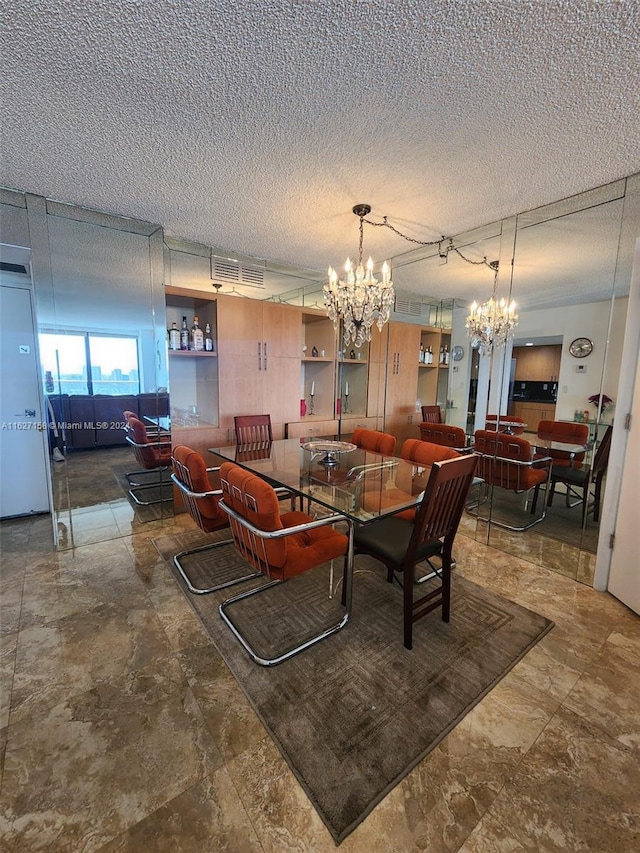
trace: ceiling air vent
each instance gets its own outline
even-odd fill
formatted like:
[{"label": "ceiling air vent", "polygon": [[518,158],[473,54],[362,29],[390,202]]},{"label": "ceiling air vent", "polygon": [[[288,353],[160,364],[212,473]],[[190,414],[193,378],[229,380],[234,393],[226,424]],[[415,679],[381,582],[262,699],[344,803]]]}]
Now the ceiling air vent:
[{"label": "ceiling air vent", "polygon": [[27,275],[27,269],[24,265],[20,264],[16,264],[2,261],[4,262],[0,262],[0,271]]},{"label": "ceiling air vent", "polygon": [[242,264],[232,259],[215,256],[212,259],[212,275],[213,281],[247,286],[261,288],[265,288],[264,277],[264,269],[259,267]]},{"label": "ceiling air vent", "polygon": [[394,308],[395,313],[415,316],[419,316],[422,312],[422,302],[409,300],[396,297]]}]

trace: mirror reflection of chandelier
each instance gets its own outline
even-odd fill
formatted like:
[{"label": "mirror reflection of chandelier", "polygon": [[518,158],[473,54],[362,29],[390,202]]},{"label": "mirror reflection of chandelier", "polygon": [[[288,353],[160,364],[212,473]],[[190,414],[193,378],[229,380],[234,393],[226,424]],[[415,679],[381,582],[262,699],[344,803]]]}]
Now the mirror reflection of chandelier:
[{"label": "mirror reflection of chandelier", "polygon": [[487,263],[494,271],[494,280],[491,298],[487,302],[480,304],[474,301],[466,321],[466,328],[473,347],[477,349],[482,355],[486,355],[494,348],[504,346],[512,336],[520,316],[514,312],[516,307],[514,300],[508,303],[504,298],[497,302],[497,282],[499,265],[499,261],[492,261]]},{"label": "mirror reflection of chandelier", "polygon": [[350,259],[346,261],[344,278],[339,278],[337,272],[330,266],[328,270],[329,281],[323,286],[323,293],[325,308],[336,329],[342,320],[344,342],[346,346],[352,341],[357,348],[370,339],[372,326],[375,321],[380,330],[389,319],[395,296],[388,263],[385,261],[382,267],[382,281],[373,275],[374,264],[370,256],[365,267],[363,263],[363,218],[370,213],[371,207],[367,204],[359,204],[353,207],[353,213],[360,217],[358,262],[355,270]]}]

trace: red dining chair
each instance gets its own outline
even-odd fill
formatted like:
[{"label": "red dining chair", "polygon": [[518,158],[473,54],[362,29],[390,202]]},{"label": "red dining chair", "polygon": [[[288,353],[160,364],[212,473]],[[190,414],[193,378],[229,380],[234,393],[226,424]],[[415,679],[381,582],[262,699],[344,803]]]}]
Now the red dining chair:
[{"label": "red dining chair", "polygon": [[396,438],[391,434],[386,433],[361,427],[357,427],[354,431],[351,437],[351,442],[359,448],[384,455],[393,456],[395,451],[396,442]]},{"label": "red dining chair", "polygon": [[[151,440],[143,423],[134,416],[130,414],[125,429],[127,443],[133,447],[137,462],[142,466],[143,472],[130,472],[126,475],[131,488],[127,491],[137,505],[146,506],[172,500],[172,496],[162,496],[162,486],[164,473],[169,471],[171,464],[171,437],[158,436]],[[151,482],[138,483],[134,478],[147,471],[157,472],[158,478]],[[145,500],[137,493],[160,488],[160,497],[149,500]]]},{"label": "red dining chair", "polygon": [[[281,514],[277,491],[263,479],[230,462],[224,462],[219,470],[223,496],[220,506],[228,515],[235,547],[245,561],[269,578],[269,582],[225,601],[218,607],[222,618],[245,649],[253,661],[263,666],[276,665],[336,632],[346,625],[349,618],[348,602],[344,615],[337,623],[271,657],[260,655],[229,612],[242,606],[241,602],[254,595],[262,595],[271,587],[340,557],[344,557],[344,571],[346,576],[348,564],[348,537],[331,526],[344,518],[338,514],[315,519],[300,510]],[[265,604],[265,619],[269,611]]]},{"label": "red dining chair", "polygon": [[[201,531],[208,534],[216,532],[229,527],[229,518],[219,505],[222,494],[221,489],[213,489],[208,476],[219,471],[219,467],[208,468],[201,454],[186,445],[178,445],[172,451],[172,480],[182,495],[186,509]],[[174,564],[191,593],[198,594],[206,594],[231,586],[262,574],[254,571],[249,573],[244,570],[238,575],[237,567],[230,576],[226,561],[217,561],[211,565],[215,578],[212,583],[209,576],[205,585],[198,585],[188,572],[187,558],[195,554],[200,554],[233,544],[233,539],[229,538],[182,551],[174,556]]]},{"label": "red dining chair", "polygon": [[[531,513],[535,514],[538,495],[541,486],[549,481],[552,460],[548,457],[533,458],[532,447],[529,441],[521,437],[491,430],[476,430],[474,440],[474,452],[478,457],[477,475],[488,485],[497,487],[519,494],[534,490]],[[524,531],[543,520],[546,516],[547,496],[545,491],[545,499],[542,514],[529,523],[520,526],[516,526],[500,520],[492,513],[491,524],[515,531]]]},{"label": "red dining chair", "polygon": [[460,427],[444,424],[440,424],[424,422],[420,424],[420,434],[421,440],[434,444],[452,448],[460,452],[464,452],[468,450],[467,445],[467,437],[465,431]]},{"label": "red dining chair", "polygon": [[[589,439],[589,424],[570,421],[562,421],[542,420],[538,423],[537,434],[538,438],[571,444],[587,446]],[[581,468],[583,464],[586,450],[586,446],[584,451],[574,453],[565,450],[552,448],[544,452],[553,459],[554,468],[563,467]]]}]

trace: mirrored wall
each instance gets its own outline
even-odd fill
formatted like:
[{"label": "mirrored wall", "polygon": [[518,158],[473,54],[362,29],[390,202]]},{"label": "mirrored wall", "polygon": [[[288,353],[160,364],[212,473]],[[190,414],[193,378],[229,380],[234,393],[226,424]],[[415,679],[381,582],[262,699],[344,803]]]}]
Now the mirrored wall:
[{"label": "mirrored wall", "polygon": [[[445,263],[436,251],[415,250],[392,259],[395,288],[456,298],[451,345],[461,345],[464,355],[449,374],[449,395],[455,406],[446,412],[447,421],[465,427],[469,436],[485,426],[486,416],[492,413],[516,417],[525,414],[523,437],[535,445],[541,419],[583,424],[588,431],[589,449],[580,465],[585,470],[595,461],[596,454],[616,414],[615,400],[619,374],[634,240],[640,233],[639,186],[638,175],[477,230],[454,240],[466,258],[449,253]],[[592,584],[599,531],[598,515],[590,509],[584,522],[581,504],[558,483],[557,492],[542,521],[520,532],[501,526],[505,520],[513,526],[529,526],[532,495],[491,488],[484,495],[482,509],[474,507],[475,537],[501,549],[588,584]],[[482,357],[471,349],[465,326],[471,297],[482,303],[491,296],[492,279],[481,259],[499,260],[497,298],[515,299],[520,318],[513,340],[506,346]],[[589,342],[582,351],[570,345],[582,337]],[[542,505],[537,506],[535,517],[542,515]],[[606,473],[601,480],[602,490],[606,489]]]},{"label": "mirrored wall", "polygon": [[147,471],[138,478],[144,488],[132,487],[130,472],[142,469],[133,447],[126,442],[124,411],[130,411],[151,421],[168,413],[168,390],[161,230],[155,225],[109,216],[27,195],[26,203],[31,243],[43,395],[47,414],[54,530],[59,549],[110,540],[172,515],[172,490],[167,471]]}]

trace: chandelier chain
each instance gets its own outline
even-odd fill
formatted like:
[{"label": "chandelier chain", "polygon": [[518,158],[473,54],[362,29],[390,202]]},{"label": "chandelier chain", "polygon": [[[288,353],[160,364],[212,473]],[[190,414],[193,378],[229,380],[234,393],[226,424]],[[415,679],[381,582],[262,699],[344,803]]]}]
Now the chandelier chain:
[{"label": "chandelier chain", "polygon": [[[362,221],[375,227],[386,227],[406,241],[414,243],[421,246],[438,246],[440,255],[445,257],[449,251],[453,251],[464,261],[473,265],[485,265],[493,269],[494,262],[489,262],[485,256],[482,260],[475,260],[464,255],[461,250],[454,246],[452,237],[443,236],[438,240],[424,241],[413,238],[405,234],[388,222],[388,216],[383,216],[383,222],[375,222],[369,219],[363,219],[361,216],[361,246],[362,244]],[[443,243],[449,243],[443,250]]]}]

